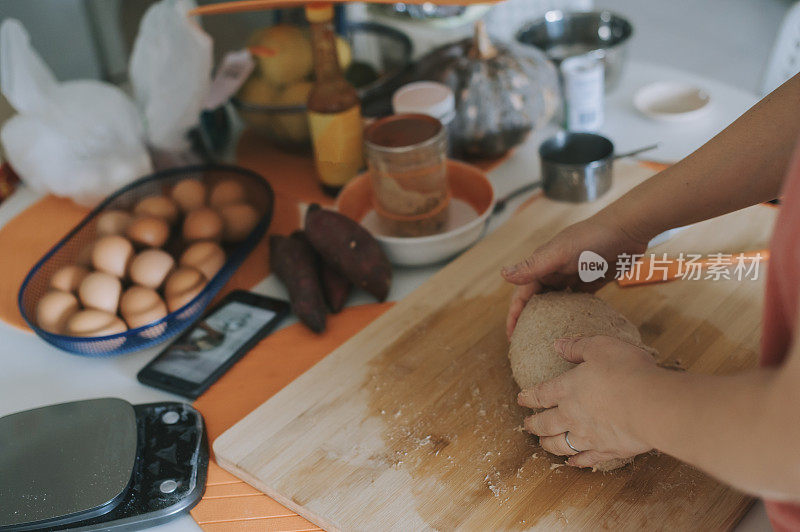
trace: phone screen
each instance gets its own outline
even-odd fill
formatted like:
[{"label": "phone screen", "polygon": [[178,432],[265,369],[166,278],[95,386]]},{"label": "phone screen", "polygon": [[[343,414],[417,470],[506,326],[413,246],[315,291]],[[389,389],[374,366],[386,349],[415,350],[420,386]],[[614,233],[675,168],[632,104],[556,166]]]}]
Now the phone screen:
[{"label": "phone screen", "polygon": [[288,303],[254,294],[238,291],[231,294],[207,315],[192,326],[192,329],[182,335],[146,366],[137,376],[141,382],[190,397],[195,397],[209,386],[272,329],[288,311]]},{"label": "phone screen", "polygon": [[239,302],[231,302],[196,324],[191,333],[170,346],[150,367],[159,373],[170,374],[187,381],[199,384],[207,379],[263,327],[277,315],[274,311],[255,307]]}]

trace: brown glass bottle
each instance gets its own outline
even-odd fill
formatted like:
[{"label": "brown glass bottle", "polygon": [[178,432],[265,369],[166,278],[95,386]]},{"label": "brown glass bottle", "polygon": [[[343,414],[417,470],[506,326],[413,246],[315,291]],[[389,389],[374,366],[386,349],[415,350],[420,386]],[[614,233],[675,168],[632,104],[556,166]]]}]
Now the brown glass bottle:
[{"label": "brown glass bottle", "polygon": [[310,24],[315,75],[315,79],[308,101],[308,119],[314,151],[316,169],[322,186],[327,193],[334,195],[352,178],[356,176],[363,165],[363,130],[359,98],[354,87],[349,84],[342,74],[338,61],[333,24],[333,4],[316,3],[306,6],[306,16]]}]

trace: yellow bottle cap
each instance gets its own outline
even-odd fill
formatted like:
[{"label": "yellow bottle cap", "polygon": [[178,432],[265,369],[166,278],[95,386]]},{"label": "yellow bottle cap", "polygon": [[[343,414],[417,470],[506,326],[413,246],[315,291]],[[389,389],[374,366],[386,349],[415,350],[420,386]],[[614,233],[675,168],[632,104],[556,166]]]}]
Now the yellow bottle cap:
[{"label": "yellow bottle cap", "polygon": [[329,2],[314,2],[306,5],[305,12],[308,22],[315,23],[331,21],[334,16],[333,4]]}]

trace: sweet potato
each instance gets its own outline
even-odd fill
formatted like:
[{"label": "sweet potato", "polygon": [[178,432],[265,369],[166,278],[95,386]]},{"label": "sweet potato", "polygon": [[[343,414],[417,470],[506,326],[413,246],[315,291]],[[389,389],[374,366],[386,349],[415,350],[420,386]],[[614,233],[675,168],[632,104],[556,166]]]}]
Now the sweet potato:
[{"label": "sweet potato", "polygon": [[379,244],[366,229],[356,222],[339,213],[321,208],[315,204],[309,207],[305,221],[305,233],[311,244],[322,257],[324,261],[345,277],[356,286],[361,287],[381,301],[385,301],[389,291],[392,272],[390,263]]},{"label": "sweet potato", "polygon": [[[342,310],[349,295],[352,286],[349,280],[321,259],[314,249],[315,256],[319,258],[320,281],[324,297],[327,303],[329,310],[333,313],[337,313]],[[302,240],[310,246],[310,242],[302,229],[292,233],[291,236]]]},{"label": "sweet potato", "polygon": [[321,281],[324,294],[326,300],[329,308],[332,313],[337,313],[343,309],[350,293],[352,285],[349,280],[328,264],[323,261],[321,268]]},{"label": "sweet potato", "polygon": [[287,288],[292,308],[297,317],[313,331],[319,333],[324,331],[327,311],[320,283],[320,275],[317,258],[313,248],[302,239],[278,235],[271,235],[270,240],[270,267]]}]

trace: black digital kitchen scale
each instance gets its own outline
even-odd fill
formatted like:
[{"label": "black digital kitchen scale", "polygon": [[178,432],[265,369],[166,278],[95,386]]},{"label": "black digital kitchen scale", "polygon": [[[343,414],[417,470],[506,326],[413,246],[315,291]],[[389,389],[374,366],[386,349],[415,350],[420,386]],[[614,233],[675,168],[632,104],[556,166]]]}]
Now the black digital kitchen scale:
[{"label": "black digital kitchen scale", "polygon": [[193,507],[201,498],[205,488],[208,460],[208,446],[202,415],[188,404],[173,402],[133,405],[121,399],[103,398],[53,405],[0,417],[0,531],[47,530],[131,530],[157,525]]}]

